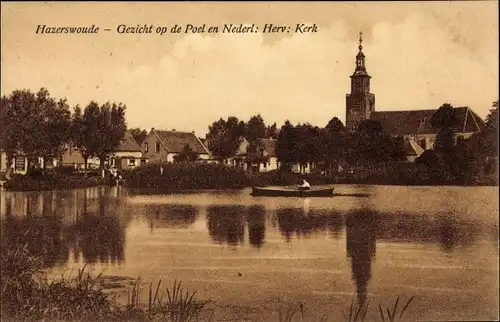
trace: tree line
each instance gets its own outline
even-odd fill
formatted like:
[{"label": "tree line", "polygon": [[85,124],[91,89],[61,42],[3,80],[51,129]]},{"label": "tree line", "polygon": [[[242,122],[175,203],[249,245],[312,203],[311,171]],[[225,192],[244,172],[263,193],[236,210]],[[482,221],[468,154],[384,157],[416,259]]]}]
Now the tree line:
[{"label": "tree line", "polygon": [[377,122],[368,120],[362,123],[358,131],[354,133],[349,132],[338,118],[333,118],[323,129],[308,123],[292,125],[288,119],[279,130],[275,123],[267,126],[260,114],[251,117],[246,123],[231,115],[225,120],[221,118],[210,125],[207,137],[207,145],[211,152],[223,160],[234,156],[243,137],[249,142],[246,161],[250,163],[266,162],[262,156],[259,138],[272,138],[276,140],[276,156],[283,168],[290,168],[292,164],[299,164],[302,168],[308,164],[323,165],[332,168],[348,164],[371,166],[404,159],[404,143],[402,138],[394,138],[383,131],[381,125]]},{"label": "tree line", "polygon": [[[384,131],[380,123],[372,120],[366,120],[360,123],[358,130],[350,133],[338,118],[334,117],[322,128],[304,122],[293,126],[288,119],[278,130],[276,123],[267,126],[259,113],[245,122],[232,115],[225,120],[221,118],[210,125],[207,137],[207,144],[210,151],[222,160],[235,156],[242,138],[246,138],[250,144],[246,160],[249,164],[267,161],[259,153],[260,138],[276,138],[276,155],[281,169],[290,170],[291,166],[298,164],[302,170],[308,164],[327,172],[342,169],[382,170],[391,171],[386,167],[406,160],[405,142],[403,137],[395,137]],[[456,137],[457,125],[461,122],[452,105],[447,103],[440,106],[432,117],[431,124],[437,131],[435,146],[418,157],[414,164],[424,166],[431,183],[453,182],[466,184],[476,182],[485,174],[495,171],[498,158],[498,101],[495,101],[486,120],[485,128],[468,138]]]},{"label": "tree line", "polygon": [[222,161],[235,155],[241,142],[241,138],[245,138],[249,143],[249,158],[258,156],[259,138],[272,138],[276,139],[278,134],[276,123],[269,126],[265,124],[263,119],[260,114],[253,116],[246,122],[243,121],[234,116],[230,116],[225,120],[221,118],[217,121],[213,122],[209,127],[209,131],[206,137],[207,146],[210,151]]},{"label": "tree line", "polygon": [[444,183],[451,182],[463,184],[472,184],[480,182],[484,177],[498,174],[498,101],[494,101],[492,105],[484,126],[479,132],[474,133],[470,138],[456,137],[456,128],[460,121],[452,105],[447,103],[442,105],[432,117],[431,124],[438,129],[438,132],[434,149],[426,151],[415,160],[416,165],[423,165],[428,173],[429,181],[433,183]]},{"label": "tree line", "polygon": [[109,154],[119,145],[125,134],[126,128],[125,112],[126,108],[124,104],[107,102],[102,104],[92,101],[83,108],[77,105],[71,109],[66,99],[57,99],[51,96],[47,89],[41,88],[38,92],[34,93],[29,90],[14,90],[10,95],[1,97],[0,112],[1,125],[0,130],[0,146],[5,152],[7,156],[7,168],[10,169],[13,157],[22,156],[28,159],[28,169],[32,169],[40,156],[44,160],[43,165],[54,158],[60,159],[65,151],[70,147],[77,147],[83,157],[86,170],[88,158],[93,157],[99,158],[101,169],[104,169],[104,163]]}]

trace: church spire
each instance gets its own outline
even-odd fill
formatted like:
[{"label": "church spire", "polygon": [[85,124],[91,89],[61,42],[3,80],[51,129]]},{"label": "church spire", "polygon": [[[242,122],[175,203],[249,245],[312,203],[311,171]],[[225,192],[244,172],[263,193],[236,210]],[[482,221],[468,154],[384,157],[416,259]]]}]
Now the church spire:
[{"label": "church spire", "polygon": [[359,51],[356,56],[356,67],[353,76],[358,75],[364,75],[368,76],[365,65],[365,56],[363,52],[362,51],[363,47],[362,44],[363,40],[362,36],[363,34],[361,31],[359,34],[359,45],[358,47]]},{"label": "church spire", "polygon": [[360,32],[359,35],[359,44],[358,48],[360,53],[362,52],[362,47],[363,49],[362,44],[362,40],[363,42],[362,37],[362,32]]}]

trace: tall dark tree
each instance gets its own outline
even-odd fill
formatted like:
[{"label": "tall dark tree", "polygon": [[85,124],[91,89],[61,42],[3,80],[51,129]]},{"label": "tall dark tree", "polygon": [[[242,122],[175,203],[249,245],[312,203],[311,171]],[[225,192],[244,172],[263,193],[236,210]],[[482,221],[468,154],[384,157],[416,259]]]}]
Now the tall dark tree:
[{"label": "tall dark tree", "polygon": [[266,137],[268,138],[277,139],[278,137],[278,133],[277,124],[275,123],[271,124],[273,125],[267,126],[266,133]]},{"label": "tall dark tree", "polygon": [[445,166],[445,180],[449,181],[453,179],[455,175],[454,173],[457,165],[457,151],[455,137],[455,129],[460,121],[456,114],[452,104],[444,103],[431,118],[431,122],[432,126],[439,130],[436,138],[435,149],[436,153],[442,158]]},{"label": "tall dark tree", "polygon": [[252,116],[249,120],[246,125],[245,136],[248,141],[252,143],[252,142],[256,142],[259,138],[263,138],[266,137],[267,132],[267,128],[263,119],[259,113],[258,115]]},{"label": "tall dark tree", "polygon": [[328,123],[325,128],[322,132],[322,145],[320,150],[322,158],[325,164],[325,170],[338,169],[339,165],[340,165],[346,161],[346,146],[347,134],[346,129],[342,122],[336,117],[333,117]]},{"label": "tall dark tree", "polygon": [[268,159],[263,156],[263,147],[260,140],[261,138],[265,138],[267,134],[267,128],[265,123],[263,119],[260,114],[258,114],[251,117],[245,126],[245,137],[249,143],[247,150],[247,165],[249,169],[255,164],[266,163]]},{"label": "tall dark tree", "polygon": [[432,116],[431,121],[432,126],[439,130],[436,140],[435,150],[439,153],[450,154],[454,148],[455,144],[455,127],[459,124],[460,120],[458,118],[452,105],[447,102],[440,107],[436,113]]},{"label": "tall dark tree", "polygon": [[[14,138],[15,133],[15,115],[10,105],[9,97],[3,95],[0,100],[0,149],[5,151],[6,157],[5,161],[7,166],[8,172],[11,168],[12,159],[15,155],[16,151],[18,150],[17,143]],[[0,154],[0,162],[2,157],[2,154]]]},{"label": "tall dark tree", "polygon": [[280,163],[283,170],[290,170],[290,164],[295,161],[293,153],[294,147],[294,140],[295,142],[294,133],[294,126],[287,119],[284,124],[281,128],[278,135],[276,150],[277,158]]},{"label": "tall dark tree", "polygon": [[149,133],[145,130],[141,130],[141,129],[137,127],[135,128],[130,129],[130,132],[132,136],[139,145],[141,145],[144,140],[148,134]]},{"label": "tall dark tree", "polygon": [[61,99],[56,103],[51,99],[49,99],[44,109],[44,133],[42,134],[44,139],[43,150],[40,156],[44,158],[44,165],[49,160],[53,158],[60,158],[66,146],[70,139],[71,127],[71,113],[66,99]]},{"label": "tall dark tree", "polygon": [[86,132],[88,132],[86,128],[88,121],[85,123],[81,107],[78,104],[74,109],[71,120],[70,135],[70,148],[73,148],[75,145],[79,150],[84,160],[84,172],[87,177],[88,160],[92,155],[91,150],[87,150],[88,142],[91,139],[86,137]]},{"label": "tall dark tree", "polygon": [[15,155],[25,155],[28,159],[28,167],[30,168],[34,161],[39,157],[43,157],[46,162],[50,158],[59,156],[62,152],[62,149],[68,140],[70,123],[70,115],[69,108],[65,100],[57,101],[51,97],[47,89],[42,88],[35,94],[28,90],[15,90],[7,97],[2,97],[2,144],[8,157],[8,163]]},{"label": "tall dark tree", "polygon": [[80,122],[73,125],[72,132],[76,139],[76,143],[80,150],[84,159],[91,157],[98,157],[100,161],[100,165],[102,176],[104,176],[104,164],[107,157],[119,144],[125,135],[126,127],[125,114],[126,106],[120,103],[105,103],[100,107],[97,102],[93,101],[86,106],[81,121],[78,115],[74,115],[73,120]]},{"label": "tall dark tree", "polygon": [[212,124],[209,128],[209,132],[206,137],[209,150],[222,161],[234,155],[240,143],[240,138],[242,138],[244,134],[245,128],[244,122],[240,121],[235,116],[229,116],[226,122],[222,118]]}]

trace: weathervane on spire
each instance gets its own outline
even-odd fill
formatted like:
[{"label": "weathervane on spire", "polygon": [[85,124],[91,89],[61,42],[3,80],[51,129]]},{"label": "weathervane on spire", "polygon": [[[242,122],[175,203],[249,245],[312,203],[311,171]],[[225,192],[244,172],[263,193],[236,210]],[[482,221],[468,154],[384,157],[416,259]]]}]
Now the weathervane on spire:
[{"label": "weathervane on spire", "polygon": [[359,33],[359,45],[358,47],[360,51],[361,51],[363,47],[362,46],[362,40],[363,42],[362,35],[364,33],[360,32]]}]

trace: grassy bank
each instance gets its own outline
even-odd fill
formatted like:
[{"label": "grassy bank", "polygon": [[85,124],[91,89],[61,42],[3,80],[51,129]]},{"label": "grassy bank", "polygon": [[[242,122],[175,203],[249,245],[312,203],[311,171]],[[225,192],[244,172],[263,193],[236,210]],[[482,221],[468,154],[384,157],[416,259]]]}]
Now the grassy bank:
[{"label": "grassy bank", "polygon": [[61,190],[83,188],[93,187],[101,185],[108,184],[108,180],[102,179],[96,176],[92,176],[86,177],[82,174],[63,174],[51,173],[53,174],[48,174],[36,176],[22,175],[13,175],[10,180],[6,182],[4,186],[6,190],[13,191],[33,191],[56,190]]},{"label": "grassy bank", "polygon": [[26,247],[18,247],[14,249],[2,250],[1,263],[1,321],[157,321],[196,321],[209,301],[200,301],[196,299],[196,293],[182,289],[181,283],[174,282],[173,286],[164,292],[160,291],[161,281],[155,286],[151,285],[145,288],[149,295],[147,304],[139,301],[142,286],[138,280],[128,295],[127,304],[123,305],[117,304],[115,295],[104,290],[100,284],[101,275],[95,277],[85,271],[85,265],[78,273],[77,277],[49,280],[44,272],[41,259],[29,255]]},{"label": "grassy bank", "polygon": [[[446,180],[440,172],[422,165],[405,163],[381,169],[356,169],[351,172],[341,172],[328,176],[317,173],[300,174],[281,171],[272,171],[252,174],[246,172],[242,169],[216,164],[182,163],[166,163],[164,164],[150,164],[123,172],[123,177],[128,187],[135,191],[143,193],[170,193],[183,191],[239,189],[252,186],[283,186],[294,185],[305,179],[313,185],[344,184],[367,184],[374,185],[437,186],[441,185],[466,186],[498,186],[498,175],[473,177],[469,180]],[[102,180],[98,174],[86,177],[80,173],[58,171],[42,175],[14,175],[5,185],[5,189],[13,191],[34,191],[84,188],[116,183],[108,178]]]},{"label": "grassy bank", "polygon": [[242,169],[233,168],[222,165],[214,164],[178,163],[168,163],[164,164],[150,164],[125,172],[123,176],[129,188],[155,193],[164,193],[193,190],[212,189],[239,189],[248,186],[249,181],[245,173]]}]

